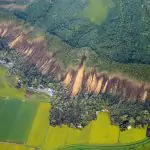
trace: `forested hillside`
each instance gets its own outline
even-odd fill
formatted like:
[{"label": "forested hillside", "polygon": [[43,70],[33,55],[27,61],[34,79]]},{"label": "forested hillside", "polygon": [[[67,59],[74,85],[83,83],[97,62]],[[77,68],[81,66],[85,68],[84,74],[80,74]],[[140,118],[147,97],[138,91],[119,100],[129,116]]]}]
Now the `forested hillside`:
[{"label": "forested hillside", "polygon": [[43,0],[37,0],[28,7],[25,12],[15,12],[16,16],[30,22],[31,24],[42,28],[46,32],[56,35],[69,44],[74,47],[89,47],[95,51],[99,57],[103,56],[102,57],[108,60],[124,63],[133,63],[150,64],[150,28],[150,4],[148,0],[93,0],[55,0],[51,1]]}]

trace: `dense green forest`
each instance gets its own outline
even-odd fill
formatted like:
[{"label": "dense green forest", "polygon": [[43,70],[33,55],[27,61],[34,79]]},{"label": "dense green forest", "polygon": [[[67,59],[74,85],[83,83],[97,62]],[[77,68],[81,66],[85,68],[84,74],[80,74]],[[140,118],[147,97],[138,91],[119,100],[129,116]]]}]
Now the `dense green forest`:
[{"label": "dense green forest", "polygon": [[40,27],[46,32],[56,35],[69,44],[74,47],[89,47],[95,51],[99,57],[103,57],[107,60],[110,60],[123,63],[133,63],[150,64],[150,28],[150,9],[148,0],[93,0],[64,0],[66,1],[58,0],[53,1],[41,0],[37,0],[28,7],[26,11],[20,12],[15,11],[14,14],[18,17],[23,19],[29,22],[33,25]]}]

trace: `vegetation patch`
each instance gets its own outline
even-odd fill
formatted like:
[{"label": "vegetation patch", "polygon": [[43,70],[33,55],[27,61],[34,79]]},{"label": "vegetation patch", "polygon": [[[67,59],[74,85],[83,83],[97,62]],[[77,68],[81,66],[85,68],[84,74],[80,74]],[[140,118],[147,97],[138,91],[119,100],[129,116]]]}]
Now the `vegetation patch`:
[{"label": "vegetation patch", "polygon": [[88,6],[85,10],[83,14],[83,16],[84,16],[90,19],[91,21],[92,22],[97,24],[101,24],[106,19],[109,12],[109,10],[112,6],[112,0],[89,0],[89,2]]},{"label": "vegetation patch", "polygon": [[123,144],[126,143],[131,143],[131,141],[137,142],[135,141],[140,141],[140,140],[145,138],[146,127],[144,128],[134,128],[121,132],[119,140],[119,142]]},{"label": "vegetation patch", "polygon": [[[15,76],[11,76],[10,78],[10,75],[7,69],[0,65],[0,97],[7,97],[11,99],[11,97],[17,98],[20,99],[25,99],[25,90],[24,88],[18,89],[15,88],[17,82]],[[11,83],[13,82],[14,84]]]},{"label": "vegetation patch", "polygon": [[35,117],[37,110],[38,106],[39,108],[39,103],[35,102],[25,101],[23,102],[22,103],[22,104],[16,117],[14,120],[15,120],[14,124],[12,126],[11,131],[8,138],[10,141],[15,142],[24,143],[28,138],[29,133],[31,129],[33,121]]},{"label": "vegetation patch", "polygon": [[34,150],[34,148],[30,148],[24,145],[15,144],[11,143],[0,143],[0,149],[3,150]]},{"label": "vegetation patch", "polygon": [[0,122],[1,120],[0,127],[0,141],[10,140],[9,139],[9,135],[11,132],[12,126],[15,122],[15,120],[21,106],[21,101],[15,100],[17,101],[10,101],[4,100],[2,101],[6,104],[5,105],[0,115]]},{"label": "vegetation patch", "polygon": [[1,105],[3,105],[3,107],[0,114],[0,122],[1,120],[0,129],[0,141],[10,141],[19,143],[23,143],[27,140],[28,134],[32,125],[32,122],[34,118],[38,105],[38,103],[32,102],[26,102],[28,101],[23,102],[20,100],[14,100],[16,99],[11,100],[7,100],[1,99]]},{"label": "vegetation patch", "polygon": [[45,136],[47,133],[49,125],[49,114],[50,104],[48,103],[40,103],[39,107],[37,111],[36,116],[33,122],[32,127],[28,136],[27,145],[32,146],[38,147],[41,146],[44,141],[45,137]]}]

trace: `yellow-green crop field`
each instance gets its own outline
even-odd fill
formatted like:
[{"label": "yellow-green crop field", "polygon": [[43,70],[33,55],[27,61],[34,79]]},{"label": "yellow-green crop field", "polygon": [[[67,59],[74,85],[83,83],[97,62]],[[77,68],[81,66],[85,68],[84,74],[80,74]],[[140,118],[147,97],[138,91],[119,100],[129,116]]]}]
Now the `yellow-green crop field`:
[{"label": "yellow-green crop field", "polygon": [[30,148],[24,145],[15,144],[11,143],[0,143],[0,150],[34,150],[34,148]]},{"label": "yellow-green crop field", "polygon": [[48,113],[50,109],[50,105],[47,103],[40,103],[40,105],[37,111],[37,113],[32,125],[32,127],[28,137],[27,144],[27,145],[31,145],[36,147],[37,146],[41,146],[44,140],[46,134],[48,130],[49,124],[49,113]]}]

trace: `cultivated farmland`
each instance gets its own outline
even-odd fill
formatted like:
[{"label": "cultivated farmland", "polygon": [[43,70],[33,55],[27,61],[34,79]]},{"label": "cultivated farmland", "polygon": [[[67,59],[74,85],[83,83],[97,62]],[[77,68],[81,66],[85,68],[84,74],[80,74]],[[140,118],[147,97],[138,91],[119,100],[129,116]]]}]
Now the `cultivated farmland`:
[{"label": "cultivated farmland", "polygon": [[19,109],[21,105],[21,102],[16,100],[17,101],[13,100],[15,101],[3,101],[3,103],[6,103],[0,115],[0,122],[1,120],[0,127],[0,140],[3,141],[9,140],[8,138],[12,128],[13,123],[14,125],[15,119],[16,118],[18,111],[19,113]]},{"label": "cultivated farmland", "polygon": [[20,100],[14,100],[16,99],[10,100],[2,100],[1,98],[0,103],[1,108],[0,117],[0,141],[10,141],[19,143],[23,143],[27,140],[28,134],[29,131],[32,126],[32,122],[35,116],[38,105],[38,103],[36,102],[29,102],[27,101],[23,102]]},{"label": "cultivated farmland", "polygon": [[[115,144],[122,143],[120,144],[127,143],[125,144],[135,142],[141,140],[145,138],[145,129],[133,129],[122,132],[121,132],[117,126],[114,126],[110,124],[110,122],[109,117],[107,113],[102,113],[102,112],[98,115],[98,119],[95,121],[93,121],[87,126],[83,129],[82,130],[70,128],[64,125],[61,127],[51,127],[50,125],[47,135],[47,137],[44,144],[43,145],[43,150],[49,150],[50,148],[53,150],[57,148],[62,147],[66,145],[75,144]],[[141,136],[135,136],[138,134],[143,135]]]},{"label": "cultivated farmland", "polygon": [[40,103],[39,108],[38,108],[36,116],[32,125],[32,128],[28,137],[27,144],[28,145],[37,147],[35,146],[41,146],[44,141],[45,136],[49,126],[49,114],[50,104],[48,103]]},{"label": "cultivated farmland", "polygon": [[18,141],[22,143],[26,141],[28,137],[28,134],[32,126],[33,120],[36,114],[36,111],[38,107],[38,103],[26,101],[24,102],[23,102],[16,117],[15,122],[12,127],[11,132],[9,138],[11,141],[18,142]]},{"label": "cultivated farmland", "polygon": [[12,144],[8,143],[0,143],[0,150],[34,150],[34,148],[30,148],[24,145],[14,144],[10,143]]}]

